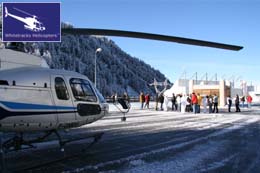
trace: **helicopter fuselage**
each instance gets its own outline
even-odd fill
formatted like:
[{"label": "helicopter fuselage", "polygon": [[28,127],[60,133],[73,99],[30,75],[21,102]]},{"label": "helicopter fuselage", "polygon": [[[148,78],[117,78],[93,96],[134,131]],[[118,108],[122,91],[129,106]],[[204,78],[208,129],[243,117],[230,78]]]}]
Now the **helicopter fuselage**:
[{"label": "helicopter fuselage", "polygon": [[82,125],[91,123],[99,119],[108,114],[108,105],[105,100],[96,88],[92,84],[87,77],[78,73],[62,70],[55,70],[46,68],[34,67],[24,67],[8,70],[4,70],[0,72],[0,131],[26,132],[27,131],[46,131],[59,129],[63,129],[82,126]]}]

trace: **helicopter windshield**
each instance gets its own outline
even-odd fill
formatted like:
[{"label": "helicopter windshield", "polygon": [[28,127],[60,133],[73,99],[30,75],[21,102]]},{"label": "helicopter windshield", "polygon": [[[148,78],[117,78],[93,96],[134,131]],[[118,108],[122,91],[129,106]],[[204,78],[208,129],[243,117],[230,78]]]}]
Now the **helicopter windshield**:
[{"label": "helicopter windshield", "polygon": [[76,99],[81,101],[96,102],[97,100],[96,96],[93,89],[92,88],[89,82],[86,80],[76,78],[72,78],[70,81],[70,85],[74,96],[75,98]]},{"label": "helicopter windshield", "polygon": [[42,27],[42,23],[35,22],[35,24],[37,28],[41,28]]}]

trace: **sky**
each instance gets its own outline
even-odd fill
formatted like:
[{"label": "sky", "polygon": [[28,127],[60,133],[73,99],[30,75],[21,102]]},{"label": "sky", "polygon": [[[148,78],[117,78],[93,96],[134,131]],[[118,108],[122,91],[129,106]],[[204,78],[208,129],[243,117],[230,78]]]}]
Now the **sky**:
[{"label": "sky", "polygon": [[[191,79],[197,71],[198,79],[205,79],[205,74],[208,73],[208,79],[215,79],[215,74],[217,74],[218,79],[222,78],[239,81],[244,80],[250,83],[259,83],[260,79],[258,73],[260,62],[259,50],[260,46],[260,0],[176,0],[65,0],[61,2],[61,20],[73,24],[75,28],[89,28],[112,29],[125,30],[152,33],[174,36],[190,38],[243,46],[244,48],[239,51],[232,51],[220,49],[194,46],[168,42],[120,37],[108,37],[111,39],[128,54],[142,60],[153,67],[159,70],[172,82],[179,78],[184,78]],[[32,1],[26,0],[27,3]]]}]

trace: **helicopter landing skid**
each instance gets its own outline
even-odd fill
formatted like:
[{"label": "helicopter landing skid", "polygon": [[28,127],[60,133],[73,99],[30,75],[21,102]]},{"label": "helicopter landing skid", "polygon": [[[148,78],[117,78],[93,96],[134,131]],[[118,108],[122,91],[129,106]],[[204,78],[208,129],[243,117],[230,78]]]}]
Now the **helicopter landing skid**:
[{"label": "helicopter landing skid", "polygon": [[23,170],[28,170],[33,169],[37,167],[40,167],[45,166],[51,164],[55,162],[58,162],[72,158],[85,153],[91,147],[101,139],[104,133],[104,132],[95,133],[90,135],[78,138],[74,138],[65,140],[62,140],[60,135],[56,130],[52,130],[47,132],[42,136],[32,140],[24,140],[23,135],[23,133],[19,133],[19,136],[18,134],[12,138],[2,143],[2,138],[3,134],[4,133],[0,132],[0,172],[4,172],[6,171],[5,158],[5,154],[9,152],[27,149],[31,148],[35,148],[37,147],[33,145],[33,143],[37,143],[44,142],[43,140],[49,136],[53,133],[58,137],[60,148],[62,152],[64,151],[64,147],[67,143],[74,142],[87,139],[89,138],[93,138],[93,141],[91,142],[86,146],[79,153],[75,153],[71,155],[67,156],[64,155],[64,157],[44,163],[39,164],[41,165],[32,166],[28,168],[24,168]]},{"label": "helicopter landing skid", "polygon": [[54,133],[57,137],[61,151],[64,151],[64,146],[68,143],[69,143],[86,139],[90,138],[94,138],[93,142],[91,143],[90,144],[90,145],[94,145],[92,143],[95,143],[99,141],[104,133],[105,132],[102,132],[78,138],[74,138],[65,140],[63,140],[57,130],[53,130],[46,132],[44,135],[35,139],[27,140],[24,139],[23,134],[24,133],[20,133],[16,135],[12,138],[4,142],[1,147],[2,147],[3,151],[4,152],[6,153],[14,151],[23,150],[33,148],[38,148],[34,145],[32,144],[44,142],[45,139],[49,136]]},{"label": "helicopter landing skid", "polygon": [[17,172],[25,172],[32,171],[36,169],[40,169],[46,167],[50,166],[48,165],[52,165],[55,163],[60,163],[60,162],[68,160],[73,158],[77,158],[82,156],[86,154],[87,154],[88,149],[91,147],[101,139],[104,133],[105,132],[101,132],[99,133],[91,134],[91,135],[80,138],[71,139],[64,141],[62,141],[63,146],[64,144],[72,142],[82,140],[90,138],[93,138],[94,140],[82,149],[79,150],[81,151],[73,152],[73,154],[64,153],[64,155],[63,156],[56,159],[52,159],[45,162],[41,162],[40,164],[30,165],[28,167],[24,167],[21,169],[14,171]]},{"label": "helicopter landing skid", "polygon": [[6,153],[14,151],[22,150],[26,149],[35,148],[37,147],[32,144],[34,143],[43,142],[44,139],[51,135],[54,131],[52,130],[47,132],[42,136],[35,139],[29,140],[25,140],[23,136],[23,133],[18,133],[13,137],[9,139],[2,144],[2,148],[5,153]]},{"label": "helicopter landing skid", "polygon": [[[61,140],[60,136],[59,138],[58,136],[60,146],[62,153],[64,150],[64,148],[65,144],[78,141],[85,140],[91,138],[95,139],[87,146],[85,147],[88,148],[92,146],[99,141],[102,137],[104,133],[105,132],[98,132],[100,133],[90,134],[90,135],[78,138],[74,138],[65,140]],[[59,135],[58,133],[57,136]]]}]

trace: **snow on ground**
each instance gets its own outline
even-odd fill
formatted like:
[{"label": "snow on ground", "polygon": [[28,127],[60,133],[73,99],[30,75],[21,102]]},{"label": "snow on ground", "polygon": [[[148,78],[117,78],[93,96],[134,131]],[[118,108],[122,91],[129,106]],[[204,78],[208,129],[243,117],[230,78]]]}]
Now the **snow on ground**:
[{"label": "snow on ground", "polygon": [[[122,172],[133,173],[151,172],[149,173],[168,172],[170,173],[175,172],[194,172],[195,168],[200,165],[200,161],[218,152],[219,148],[223,147],[226,143],[207,143],[205,149],[205,146],[195,146],[191,152],[186,152],[182,153],[163,161],[163,162],[146,163],[146,162],[141,160],[133,161],[129,164],[130,166],[123,169]],[[204,152],[206,148],[207,152]],[[205,170],[201,170],[202,173]],[[205,172],[209,170],[208,168]]]},{"label": "snow on ground", "polygon": [[[111,103],[110,108],[111,114],[96,122],[71,130],[65,135],[70,136],[80,136],[89,133],[95,133],[104,132],[102,139],[90,149],[90,158],[88,153],[78,158],[53,165],[49,168],[44,166],[43,171],[52,171],[54,167],[59,172],[68,173],[79,172],[101,172],[108,173],[113,172],[134,173],[147,172],[151,173],[164,172],[227,172],[259,172],[260,156],[260,142],[260,124],[259,106],[251,109],[242,109],[242,113],[228,113],[223,108],[219,114],[199,114],[174,112],[170,111],[155,111],[153,102],[150,109],[139,110],[140,103],[133,103],[130,112],[126,115],[127,119],[123,123],[120,118],[123,116]],[[67,146],[66,150],[76,150],[84,145],[78,142]],[[45,152],[45,147],[53,148],[54,142],[50,141],[45,144],[41,149]],[[23,156],[18,156],[20,161]],[[39,158],[39,155],[35,156],[31,156]],[[58,147],[56,142],[55,147]],[[34,170],[31,172],[38,172]]]},{"label": "snow on ground", "polygon": [[[146,110],[140,110],[138,102],[132,105],[132,110],[127,117],[127,122],[122,122],[119,120],[120,114],[113,114],[89,126],[100,128],[93,128],[92,131],[101,131],[100,126],[107,134],[103,139],[103,141],[124,140],[125,136],[135,138],[142,135],[156,132],[160,133],[168,131],[185,130],[199,131],[212,130],[215,131],[204,136],[199,136],[196,138],[188,139],[190,138],[189,134],[157,143],[152,143],[147,146],[143,146],[137,149],[143,149],[147,152],[135,153],[119,159],[111,160],[93,165],[88,165],[76,170],[80,172],[91,170],[106,170],[101,172],[147,172],[151,173],[164,172],[211,172],[226,165],[238,155],[238,153],[231,153],[227,156],[219,156],[225,147],[229,145],[229,140],[224,139],[218,142],[210,140],[221,137],[226,136],[237,131],[260,121],[260,116],[256,115],[253,113],[258,111],[258,107],[251,110],[243,109],[245,113],[225,113],[225,112],[217,114],[199,114],[195,115],[191,113],[182,114],[178,112]],[[159,154],[168,155],[165,159],[160,160],[150,159]],[[117,169],[101,169],[112,165],[126,165]],[[215,158],[216,156],[217,159],[209,164],[203,163],[208,159]],[[116,107],[110,106],[111,112],[117,112]],[[117,131],[116,135],[108,133],[112,131]],[[242,130],[242,134],[249,129]],[[108,126],[108,124],[113,124],[113,126]],[[124,127],[120,125],[124,123]]]},{"label": "snow on ground", "polygon": [[[214,154],[215,150],[224,145],[222,143],[214,145],[214,143],[210,143],[206,144],[206,150],[209,152],[203,152],[205,149],[205,147],[200,147],[202,146],[196,147],[190,152],[183,154],[183,153],[179,155],[174,157],[173,161],[168,161],[158,162],[147,164],[142,159],[156,153],[165,152],[169,150],[176,149],[180,149],[192,144],[206,139],[224,134],[237,129],[245,125],[255,122],[259,120],[259,118],[254,118],[246,121],[241,124],[236,125],[229,128],[223,129],[212,134],[201,138],[196,139],[176,145],[158,149],[159,150],[152,150],[152,151],[130,156],[128,157],[117,160],[110,161],[106,163],[101,163],[94,166],[96,170],[100,167],[117,163],[118,164],[128,161],[130,161],[130,166],[121,171],[124,172],[177,172],[175,171],[182,172],[192,172],[194,167],[198,164],[201,159],[210,155]],[[199,121],[195,126],[191,126],[195,129],[197,125],[200,125]],[[226,162],[224,160],[217,164],[224,164],[221,162]],[[215,165],[211,165],[211,167],[217,167],[216,163]],[[213,150],[208,150],[208,148],[213,148]],[[244,116],[239,116],[238,120],[239,119]],[[209,127],[213,128],[213,125]],[[86,166],[85,169],[89,169]],[[130,167],[134,166],[133,168]],[[196,159],[193,158],[196,157]],[[229,120],[230,121],[231,117]]]}]

